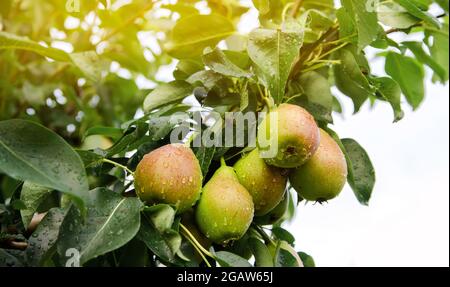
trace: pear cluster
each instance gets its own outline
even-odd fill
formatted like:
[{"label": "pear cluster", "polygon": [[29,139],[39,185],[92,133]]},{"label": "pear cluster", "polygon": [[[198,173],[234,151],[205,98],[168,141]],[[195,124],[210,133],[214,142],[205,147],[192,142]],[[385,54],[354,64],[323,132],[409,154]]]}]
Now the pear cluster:
[{"label": "pear cluster", "polygon": [[265,133],[273,123],[277,125],[276,144],[277,148],[275,157],[263,158],[261,151],[257,148],[245,155],[232,167],[228,166],[223,162],[206,184],[202,185],[203,177],[199,162],[190,148],[177,144],[169,144],[147,154],[138,165],[135,174],[135,187],[137,195],[148,204],[162,203],[171,204],[177,208],[178,213],[186,213],[189,209],[190,225],[194,225],[199,237],[204,236],[206,241],[223,244],[239,239],[246,233],[252,222],[259,224],[273,224],[283,218],[289,205],[289,198],[285,191],[289,182],[302,198],[309,201],[322,202],[330,200],[339,195],[347,180],[347,165],[343,152],[330,135],[318,127],[313,117],[304,109],[296,105],[282,104],[273,112],[277,112],[276,122],[270,122],[269,117],[261,122],[257,133]]}]

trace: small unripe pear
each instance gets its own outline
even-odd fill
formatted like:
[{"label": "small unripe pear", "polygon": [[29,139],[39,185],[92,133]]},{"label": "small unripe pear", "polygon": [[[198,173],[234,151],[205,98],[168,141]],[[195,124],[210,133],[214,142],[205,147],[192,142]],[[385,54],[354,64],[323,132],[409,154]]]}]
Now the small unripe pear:
[{"label": "small unripe pear", "polygon": [[247,231],[253,219],[254,211],[254,207],[251,195],[239,182],[233,168],[225,166],[221,166],[215,173],[208,183],[204,186],[201,198],[196,210],[196,219],[198,227],[206,237],[218,244],[225,244],[230,241],[240,239]]},{"label": "small unripe pear", "polygon": [[304,165],[292,171],[289,177],[291,185],[298,193],[301,197],[309,201],[323,202],[334,198],[338,196],[346,183],[347,175],[347,166],[345,156],[337,143],[325,131],[321,130],[321,142],[319,148],[312,158]]},{"label": "small unripe pear", "polygon": [[281,202],[272,210],[267,214],[262,216],[256,217],[255,216],[254,222],[260,225],[271,225],[276,223],[283,219],[285,217],[289,204],[289,195],[290,194],[286,193],[283,198]]},{"label": "small unripe pear", "polygon": [[234,167],[239,181],[249,192],[252,196],[255,210],[255,216],[261,216],[266,214],[278,205],[282,199],[285,192],[287,181],[287,171],[276,167],[267,165],[264,160],[260,157],[258,149],[255,149],[237,162]]},{"label": "small unripe pear", "polygon": [[135,186],[136,192],[140,199],[150,204],[163,203],[173,205],[177,207],[177,212],[181,213],[194,205],[200,196],[202,188],[202,172],[198,161],[191,149],[180,144],[170,144],[154,150],[145,156],[138,165],[135,172]]},{"label": "small unripe pear", "polygon": [[278,133],[277,138],[271,139],[270,129],[271,124],[271,118],[269,115],[263,120],[258,128],[258,145],[265,151],[264,136],[269,143],[276,140],[278,147],[276,155],[270,158],[264,158],[267,164],[283,168],[295,168],[300,166],[310,159],[317,149],[320,142],[320,134],[319,129],[312,115],[300,106],[289,104],[282,104],[272,113],[276,113],[278,118],[277,121]]}]

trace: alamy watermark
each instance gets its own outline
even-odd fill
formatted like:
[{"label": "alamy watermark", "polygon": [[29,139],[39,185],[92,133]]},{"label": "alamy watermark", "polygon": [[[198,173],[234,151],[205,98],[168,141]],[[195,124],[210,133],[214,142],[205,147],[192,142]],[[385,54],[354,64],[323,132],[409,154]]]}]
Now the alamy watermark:
[{"label": "alamy watermark", "polygon": [[[171,124],[176,126],[172,131],[170,135],[170,143],[180,143],[189,140],[193,147],[248,147],[259,148],[261,158],[272,158],[276,156],[278,149],[278,112],[261,112],[257,113],[251,112],[228,112],[223,115],[217,112],[209,111],[206,116],[203,112],[185,113],[176,113],[171,116],[168,121]],[[263,121],[267,124],[261,124]]]},{"label": "alamy watermark", "polygon": [[72,13],[79,13],[81,10],[81,6],[80,1],[82,0],[68,0],[66,1],[66,5],[65,7],[67,12]]}]

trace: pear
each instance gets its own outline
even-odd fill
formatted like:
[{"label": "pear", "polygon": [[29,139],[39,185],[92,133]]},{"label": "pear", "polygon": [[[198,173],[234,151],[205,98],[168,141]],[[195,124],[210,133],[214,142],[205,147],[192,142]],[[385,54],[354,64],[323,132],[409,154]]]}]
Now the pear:
[{"label": "pear", "polygon": [[287,193],[286,192],[281,202],[272,210],[267,214],[262,216],[256,217],[255,216],[254,222],[260,225],[272,225],[278,222],[284,218],[286,214],[289,204],[289,194]]},{"label": "pear", "polygon": [[317,151],[311,159],[304,165],[292,171],[289,177],[292,186],[302,198],[309,201],[324,202],[332,199],[338,196],[346,183],[347,177],[347,166],[345,156],[337,143],[325,131],[321,130],[321,142]]},{"label": "pear", "polygon": [[272,124],[277,124],[277,133],[276,138],[268,131],[273,130],[271,121],[272,117],[268,116],[262,121],[258,128],[258,144],[261,149],[265,150],[269,148],[265,142],[266,140],[272,145],[276,141],[277,146],[276,155],[271,157],[265,158],[266,163],[277,167],[286,168],[295,168],[302,165],[311,158],[318,148],[320,141],[320,134],[319,129],[312,115],[300,106],[289,104],[281,104],[278,108],[270,113],[276,113],[277,117],[277,122]]},{"label": "pear", "polygon": [[255,216],[261,216],[266,214],[278,205],[281,201],[285,192],[287,181],[287,170],[267,165],[264,160],[260,158],[258,149],[255,149],[237,162],[234,167],[239,181],[249,192],[252,196],[255,210]]},{"label": "pear", "polygon": [[180,144],[169,144],[155,150],[144,156],[138,165],[135,172],[135,186],[136,192],[140,199],[150,204],[164,203],[173,205],[177,208],[177,212],[181,213],[193,206],[199,198],[202,190],[202,172],[198,161],[191,149]]},{"label": "pear", "polygon": [[226,244],[231,241],[240,239],[247,231],[253,219],[254,213],[254,206],[251,196],[244,186],[241,185],[232,167],[228,167],[223,165],[214,174],[208,183],[204,186],[201,198],[196,210],[196,221],[199,228],[206,237],[218,244]]}]

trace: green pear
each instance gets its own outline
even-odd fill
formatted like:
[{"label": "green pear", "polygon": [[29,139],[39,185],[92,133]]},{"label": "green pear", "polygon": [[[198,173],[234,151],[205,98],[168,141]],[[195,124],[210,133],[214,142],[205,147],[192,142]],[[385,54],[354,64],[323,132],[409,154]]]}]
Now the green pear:
[{"label": "green pear", "polygon": [[300,106],[289,104],[281,104],[278,108],[270,113],[276,113],[277,118],[277,122],[272,124],[277,124],[277,134],[273,134],[269,131],[275,130],[271,127],[273,119],[269,114],[261,123],[258,128],[258,146],[264,151],[271,147],[276,143],[277,147],[276,154],[273,156],[265,158],[266,163],[277,167],[286,168],[295,168],[300,166],[310,159],[316,151],[320,142],[320,134],[319,129],[312,115]]},{"label": "green pear", "polygon": [[347,166],[345,156],[337,143],[325,131],[321,130],[321,142],[317,151],[311,159],[304,165],[292,171],[289,177],[291,185],[298,193],[301,197],[309,201],[313,201],[322,202],[330,200],[338,196],[346,183],[347,177]]},{"label": "green pear", "polygon": [[251,196],[244,186],[241,185],[232,167],[222,166],[215,173],[208,183],[204,186],[201,198],[196,210],[196,221],[199,228],[206,237],[218,244],[226,244],[230,241],[240,239],[247,231],[253,219],[254,211],[253,201]]},{"label": "green pear", "polygon": [[289,195],[290,194],[286,193],[281,202],[272,210],[267,214],[262,216],[256,217],[255,216],[254,222],[260,225],[272,225],[278,222],[284,218],[286,214],[289,204]]},{"label": "green pear", "polygon": [[135,186],[136,192],[140,199],[150,204],[164,203],[173,205],[177,207],[177,212],[181,213],[193,206],[199,198],[202,190],[202,172],[198,161],[191,149],[180,144],[169,144],[155,150],[144,156],[144,157],[138,165],[135,172]]},{"label": "green pear", "polygon": [[239,181],[249,192],[252,196],[255,210],[255,216],[261,216],[266,214],[278,205],[282,199],[285,192],[287,181],[287,171],[276,167],[267,165],[264,160],[260,157],[258,149],[255,149],[237,162],[234,167]]}]

